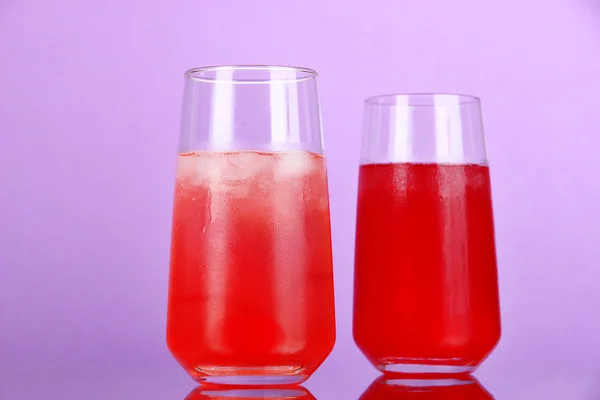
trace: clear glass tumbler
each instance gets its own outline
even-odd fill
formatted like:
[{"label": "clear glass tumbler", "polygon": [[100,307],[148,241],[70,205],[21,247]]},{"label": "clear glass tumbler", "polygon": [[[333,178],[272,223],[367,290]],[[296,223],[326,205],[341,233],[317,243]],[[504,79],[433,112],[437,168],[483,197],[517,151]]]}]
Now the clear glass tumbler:
[{"label": "clear glass tumbler", "polygon": [[501,335],[498,284],[491,191],[479,99],[473,96],[445,94],[407,94],[374,97],[366,100],[359,180],[356,234],[353,335],[358,346],[376,368],[386,373],[428,374],[472,372],[495,347]]},{"label": "clear glass tumbler", "polygon": [[184,106],[178,158],[173,217],[167,333],[168,347],[175,358],[196,381],[219,384],[242,385],[289,384],[302,382],[315,371],[331,351],[335,340],[334,298],[328,188],[322,138],[316,71],[304,68],[269,66],[222,66],[193,69],[186,73]]}]

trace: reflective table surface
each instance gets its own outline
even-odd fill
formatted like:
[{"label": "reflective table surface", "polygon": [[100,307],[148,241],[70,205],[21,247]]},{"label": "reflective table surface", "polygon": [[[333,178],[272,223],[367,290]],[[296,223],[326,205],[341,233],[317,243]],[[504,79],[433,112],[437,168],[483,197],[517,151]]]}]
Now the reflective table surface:
[{"label": "reflective table surface", "polygon": [[586,400],[600,399],[600,364],[592,353],[583,358],[552,348],[525,363],[516,363],[509,369],[510,361],[523,361],[534,353],[517,356],[501,351],[490,357],[476,373],[474,377],[443,377],[429,380],[403,377],[384,378],[355,350],[347,349],[346,353],[336,348],[332,355],[310,379],[301,386],[281,388],[226,388],[197,386],[166,354],[162,360],[137,367],[133,358],[109,358],[102,360],[83,360],[79,363],[65,363],[60,360],[32,361],[31,370],[25,364],[9,369],[6,364],[1,367],[0,400],[42,399],[47,400],[87,399],[91,400],[110,399],[182,400],[221,399],[310,399],[329,400],[360,399],[364,400],[387,399],[451,400],[456,399],[544,400],[551,399]]}]

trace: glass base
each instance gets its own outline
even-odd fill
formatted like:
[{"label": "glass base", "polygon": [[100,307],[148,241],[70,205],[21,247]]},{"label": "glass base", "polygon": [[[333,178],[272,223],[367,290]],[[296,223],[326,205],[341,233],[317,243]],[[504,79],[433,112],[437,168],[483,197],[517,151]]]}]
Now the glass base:
[{"label": "glass base", "polygon": [[255,367],[247,367],[197,366],[191,373],[193,379],[200,383],[220,385],[239,386],[243,386],[288,385],[303,383],[309,377],[305,372],[303,366],[277,366]]},{"label": "glass base", "polygon": [[191,392],[186,399],[212,399],[216,400],[250,399],[287,399],[291,400],[296,399],[314,399],[306,389],[301,387],[293,388],[237,388],[233,387],[225,388],[215,386],[213,387],[204,387],[202,385]]},{"label": "glass base", "polygon": [[388,377],[380,382],[389,386],[398,386],[410,388],[431,388],[435,387],[438,388],[471,385],[477,382],[473,379],[460,379],[459,377],[449,378],[451,377],[438,379],[435,378],[431,379],[426,379],[412,378],[407,377],[403,378],[399,377],[394,378],[392,377]]},{"label": "glass base", "polygon": [[415,375],[442,375],[471,374],[476,368],[476,366],[460,365],[460,360],[454,359],[447,360],[437,359],[395,359],[393,360],[387,360],[377,365],[377,368],[384,373]]}]

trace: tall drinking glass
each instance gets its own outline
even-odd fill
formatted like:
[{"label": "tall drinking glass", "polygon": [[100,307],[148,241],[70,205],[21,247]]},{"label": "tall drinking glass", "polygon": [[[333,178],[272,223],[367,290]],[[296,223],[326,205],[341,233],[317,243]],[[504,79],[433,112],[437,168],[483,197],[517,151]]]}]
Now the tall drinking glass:
[{"label": "tall drinking glass", "polygon": [[390,373],[428,374],[472,372],[492,350],[500,339],[500,314],[490,179],[486,155],[479,98],[471,96],[444,94],[381,95],[366,100],[359,180],[356,235],[353,335],[358,347],[379,370]]},{"label": "tall drinking glass", "polygon": [[288,384],[301,382],[311,375],[331,351],[335,340],[334,304],[328,189],[322,138],[316,71],[304,68],[257,66],[223,66],[193,69],[186,73],[183,119],[179,147],[173,217],[167,333],[167,342],[172,355],[196,381],[220,384],[243,385]]}]

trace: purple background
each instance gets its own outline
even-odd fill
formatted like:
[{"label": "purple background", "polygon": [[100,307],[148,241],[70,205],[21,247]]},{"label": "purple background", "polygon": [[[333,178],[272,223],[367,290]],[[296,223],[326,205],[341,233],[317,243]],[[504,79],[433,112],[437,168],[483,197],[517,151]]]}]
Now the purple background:
[{"label": "purple background", "polygon": [[164,336],[172,190],[184,71],[193,66],[233,63],[291,64],[312,67],[321,73],[321,96],[331,187],[338,335],[336,349],[307,385],[318,399],[355,399],[377,374],[356,349],[351,338],[351,313],[355,196],[363,98],[373,94],[416,91],[463,92],[482,96],[494,193],[504,329],[501,344],[477,374],[497,399],[594,399],[600,394],[600,282],[597,205],[600,200],[600,80],[600,8],[590,0],[402,0],[217,0],[100,0],[0,0],[0,398],[182,398],[194,385],[167,353]]}]

